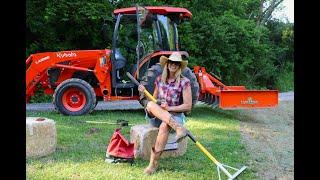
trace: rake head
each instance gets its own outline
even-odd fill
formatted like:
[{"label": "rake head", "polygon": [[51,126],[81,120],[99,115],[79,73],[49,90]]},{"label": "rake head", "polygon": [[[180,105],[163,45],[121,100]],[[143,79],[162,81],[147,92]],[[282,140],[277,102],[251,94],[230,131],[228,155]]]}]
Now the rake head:
[{"label": "rake head", "polygon": [[[217,168],[219,179],[220,180],[221,180],[220,172],[220,168],[228,177],[228,180],[232,180],[234,179],[244,171],[244,170],[248,167],[244,166],[240,169],[235,168],[224,164],[219,163],[218,165],[217,163]],[[236,170],[236,174],[235,172],[232,176],[230,173],[231,172],[228,172],[226,168],[230,168],[231,169]]]}]

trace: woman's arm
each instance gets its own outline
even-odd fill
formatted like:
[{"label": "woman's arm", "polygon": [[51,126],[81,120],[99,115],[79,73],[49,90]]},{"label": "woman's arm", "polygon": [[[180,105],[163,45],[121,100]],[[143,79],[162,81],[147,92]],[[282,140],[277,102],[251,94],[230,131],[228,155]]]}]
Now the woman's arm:
[{"label": "woman's arm", "polygon": [[156,84],[155,84],[153,96],[156,100],[158,96],[158,88]]},{"label": "woman's arm", "polygon": [[[153,94],[153,96],[156,100],[157,99],[158,93],[158,89],[156,83],[155,86]],[[142,93],[144,93],[144,91],[146,88],[142,85],[141,84],[138,86],[138,90]],[[152,100],[147,96],[146,96],[149,101]]]}]

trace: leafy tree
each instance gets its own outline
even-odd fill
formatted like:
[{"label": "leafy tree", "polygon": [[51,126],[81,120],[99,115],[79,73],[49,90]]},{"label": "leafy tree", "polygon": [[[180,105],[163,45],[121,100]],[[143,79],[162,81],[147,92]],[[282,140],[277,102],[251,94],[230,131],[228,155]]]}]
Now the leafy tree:
[{"label": "leafy tree", "polygon": [[123,0],[93,0],[73,1],[63,0],[57,1],[41,0],[27,0],[26,19],[26,56],[38,52],[76,49],[98,49],[111,48],[111,40],[104,41],[101,35],[101,29],[104,19],[112,19],[112,13],[114,9],[135,6],[136,3],[145,6],[167,6],[184,7],[191,11],[193,15],[191,20],[180,25],[179,30],[180,49],[188,52],[190,56],[189,61],[189,66],[200,65],[206,67],[208,71],[220,76],[226,85],[244,85],[253,88],[279,88],[279,77],[288,78],[287,74],[293,71],[294,34],[293,24],[285,23],[270,19],[272,13],[283,0],[231,0],[227,1],[221,0],[199,0],[189,1],[167,0],[162,1],[146,0],[127,1]]},{"label": "leafy tree", "polygon": [[111,18],[113,8],[111,4],[103,0],[89,1],[69,1],[65,0],[55,1],[47,1],[27,0],[26,19],[27,28],[26,26],[27,34],[27,56],[31,53],[47,51],[57,51],[71,49],[103,48],[111,44],[111,42],[104,42],[101,36],[101,27],[105,18]]}]

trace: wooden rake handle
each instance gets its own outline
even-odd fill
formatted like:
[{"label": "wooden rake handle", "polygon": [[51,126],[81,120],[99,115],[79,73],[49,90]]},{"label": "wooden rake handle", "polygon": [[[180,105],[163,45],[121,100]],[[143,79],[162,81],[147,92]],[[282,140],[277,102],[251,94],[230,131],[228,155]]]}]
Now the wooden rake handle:
[{"label": "wooden rake handle", "polygon": [[[130,78],[132,82],[138,86],[141,84],[128,72],[126,73],[129,78]],[[149,100],[150,98],[153,102],[157,103],[157,101],[145,88],[144,92],[147,97],[149,97]]]}]

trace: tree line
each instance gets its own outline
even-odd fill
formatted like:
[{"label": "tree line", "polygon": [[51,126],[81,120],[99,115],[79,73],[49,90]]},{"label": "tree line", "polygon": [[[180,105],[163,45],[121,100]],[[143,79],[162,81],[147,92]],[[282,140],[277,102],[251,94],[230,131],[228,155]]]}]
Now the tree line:
[{"label": "tree line", "polygon": [[167,6],[184,7],[191,11],[193,15],[192,19],[183,23],[179,27],[179,37],[181,48],[189,53],[189,67],[196,65],[204,66],[209,71],[221,78],[226,85],[244,85],[250,88],[259,89],[277,89],[281,91],[293,90],[293,84],[294,24],[272,19],[272,12],[283,0],[199,0],[187,1],[169,0],[159,1],[149,0],[139,1],[117,0],[91,0],[73,1],[61,0],[57,1],[47,0],[26,0],[26,58],[31,54],[41,52],[50,51],[96,49],[111,48],[111,41],[106,41],[102,38],[101,29],[104,20],[112,18],[113,9],[135,6],[136,3],[146,6]]}]

